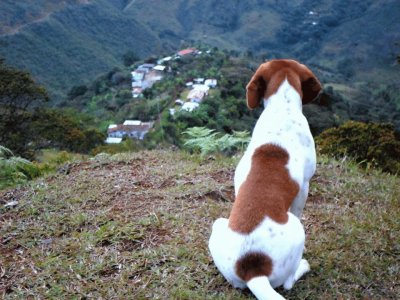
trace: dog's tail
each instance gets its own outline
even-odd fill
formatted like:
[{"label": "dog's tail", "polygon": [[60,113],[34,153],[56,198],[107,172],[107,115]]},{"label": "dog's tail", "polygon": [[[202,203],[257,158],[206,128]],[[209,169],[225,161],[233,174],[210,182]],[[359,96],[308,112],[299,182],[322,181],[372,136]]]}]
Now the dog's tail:
[{"label": "dog's tail", "polygon": [[236,263],[236,273],[242,280],[246,282],[248,287],[256,297],[260,300],[284,300],[284,298],[274,290],[269,281],[268,277],[272,272],[272,261],[270,257],[264,253],[258,252],[249,252],[240,258]]},{"label": "dog's tail", "polygon": [[248,281],[247,284],[248,287],[258,300],[285,300],[285,298],[275,291],[271,285],[267,276],[261,276],[259,277],[255,277]]}]

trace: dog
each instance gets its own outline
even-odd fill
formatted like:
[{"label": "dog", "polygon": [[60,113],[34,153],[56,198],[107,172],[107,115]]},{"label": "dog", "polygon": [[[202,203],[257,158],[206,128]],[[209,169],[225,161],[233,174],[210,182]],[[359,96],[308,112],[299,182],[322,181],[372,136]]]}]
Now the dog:
[{"label": "dog", "polygon": [[285,299],[273,289],[282,285],[286,290],[291,289],[296,281],[310,269],[308,262],[302,258],[305,240],[305,232],[300,220],[309,190],[309,182],[316,169],[316,157],[314,141],[307,121],[302,112],[302,105],[310,102],[318,96],[322,88],[321,84],[310,69],[296,60],[270,60],[259,67],[247,85],[247,105],[251,110],[263,103],[264,109],[254,128],[250,142],[235,171],[234,181],[236,198],[231,211],[229,219],[219,218],[214,222],[209,242],[209,250],[218,269],[233,286],[242,289],[248,287],[258,299]]}]

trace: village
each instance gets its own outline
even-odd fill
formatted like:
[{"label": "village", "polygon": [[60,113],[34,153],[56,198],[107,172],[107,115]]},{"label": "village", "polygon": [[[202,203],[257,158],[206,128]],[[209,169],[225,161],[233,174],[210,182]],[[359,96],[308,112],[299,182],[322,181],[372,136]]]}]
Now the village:
[{"label": "village", "polygon": [[[139,65],[135,70],[131,72],[132,84],[132,98],[139,101],[143,96],[143,91],[148,88],[152,87],[154,83],[163,79],[166,72],[171,72],[171,68],[168,64],[168,62],[202,55],[204,53],[195,48],[187,48],[177,52],[173,56],[169,56],[159,59],[156,64],[148,63]],[[208,96],[210,89],[217,87],[217,80],[213,78],[193,78],[193,80],[185,83],[187,94],[184,99],[175,99],[173,107],[169,108],[169,112],[172,116],[178,111],[182,111],[191,112],[198,108],[204,98]],[[150,130],[154,126],[154,122],[143,122],[139,120],[125,120],[124,124],[112,124],[108,125],[106,144],[118,144],[122,142],[124,138],[130,138],[139,140],[143,140],[145,136]],[[206,51],[206,54],[210,54],[211,51]]]}]

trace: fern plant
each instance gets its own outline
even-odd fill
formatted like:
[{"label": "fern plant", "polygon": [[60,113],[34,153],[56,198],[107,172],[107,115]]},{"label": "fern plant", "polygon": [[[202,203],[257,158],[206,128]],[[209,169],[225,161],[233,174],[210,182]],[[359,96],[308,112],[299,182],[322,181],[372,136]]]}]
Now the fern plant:
[{"label": "fern plant", "polygon": [[250,138],[249,132],[243,131],[233,132],[233,134],[228,134],[222,135],[214,130],[203,127],[192,127],[183,132],[186,136],[185,140],[184,147],[192,151],[200,152],[202,156],[212,153],[220,153],[229,154],[236,151],[240,150],[242,151],[247,143],[249,142]]},{"label": "fern plant", "polygon": [[15,156],[11,150],[5,147],[0,145],[0,189],[24,182],[40,175],[40,172],[37,166],[36,166],[31,162],[23,158]]}]

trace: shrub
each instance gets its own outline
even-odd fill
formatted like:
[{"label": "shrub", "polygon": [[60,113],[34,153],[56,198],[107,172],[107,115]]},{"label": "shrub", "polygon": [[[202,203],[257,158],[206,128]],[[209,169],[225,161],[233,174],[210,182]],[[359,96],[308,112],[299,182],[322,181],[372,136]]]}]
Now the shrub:
[{"label": "shrub", "polygon": [[366,123],[349,121],[336,128],[332,128],[325,131],[316,138],[317,144],[321,153],[335,156],[336,157],[351,156],[359,162],[361,166],[366,167],[373,166],[388,172],[400,174],[400,137],[395,133],[393,124],[375,123]]},{"label": "shrub", "polygon": [[14,156],[13,152],[6,147],[0,146],[0,189],[22,183],[35,177],[40,176],[40,172],[38,168],[34,164],[27,160],[20,157]]}]

